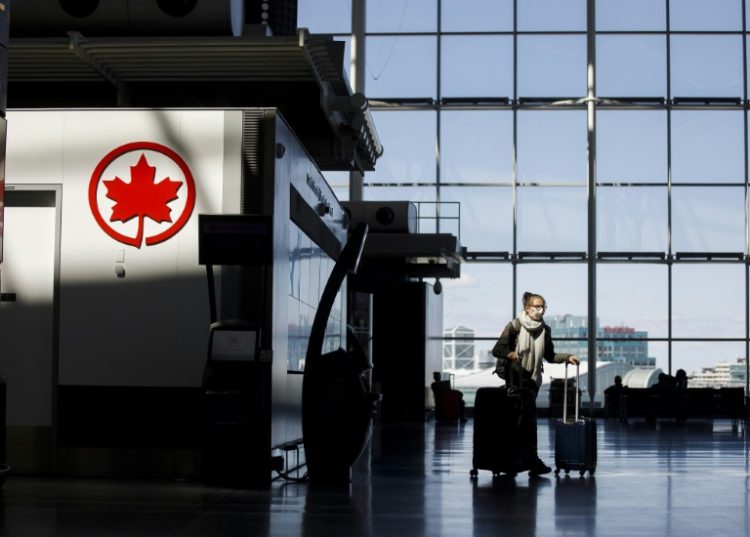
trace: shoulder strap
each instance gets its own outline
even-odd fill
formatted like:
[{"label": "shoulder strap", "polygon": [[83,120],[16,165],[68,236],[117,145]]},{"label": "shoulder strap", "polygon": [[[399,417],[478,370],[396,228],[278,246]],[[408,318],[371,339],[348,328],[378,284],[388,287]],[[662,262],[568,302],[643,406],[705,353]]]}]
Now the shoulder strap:
[{"label": "shoulder strap", "polygon": [[514,318],[511,324],[516,332],[519,332],[521,328],[521,324],[518,318]]}]

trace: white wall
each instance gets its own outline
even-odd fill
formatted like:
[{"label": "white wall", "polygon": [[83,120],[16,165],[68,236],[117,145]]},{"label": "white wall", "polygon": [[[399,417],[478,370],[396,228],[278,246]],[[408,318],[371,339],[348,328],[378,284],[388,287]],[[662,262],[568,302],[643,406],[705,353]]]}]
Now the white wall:
[{"label": "white wall", "polygon": [[[227,158],[225,147],[225,115],[239,112],[167,110],[105,110],[97,111],[8,111],[7,184],[62,184],[62,204],[60,279],[59,383],[65,385],[200,387],[209,318],[205,269],[198,264],[198,213],[221,213],[223,181],[238,182],[237,167],[225,171],[226,161],[239,162],[239,143],[235,139],[236,159]],[[173,237],[157,245],[136,247],[115,241],[95,222],[89,203],[89,182],[99,161],[116,147],[141,140],[165,145],[180,154],[192,172],[196,187],[195,207],[185,227]],[[98,196],[103,217],[108,218],[110,208],[101,192]],[[114,265],[121,258],[126,277],[117,278]],[[170,203],[173,215],[181,212],[182,198]],[[158,226],[146,219],[145,235],[154,234]],[[135,223],[111,223],[128,233]],[[118,177],[128,172],[112,170]],[[157,165],[157,175],[166,173]],[[18,337],[33,337],[32,332]]]}]

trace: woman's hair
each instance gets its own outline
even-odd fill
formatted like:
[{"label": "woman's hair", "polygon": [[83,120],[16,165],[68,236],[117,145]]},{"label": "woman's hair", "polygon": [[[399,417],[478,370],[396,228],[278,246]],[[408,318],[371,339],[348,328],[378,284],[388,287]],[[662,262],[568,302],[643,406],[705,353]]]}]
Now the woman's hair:
[{"label": "woman's hair", "polygon": [[524,309],[530,304],[533,299],[537,298],[543,300],[546,306],[546,301],[543,296],[540,295],[535,293],[528,292],[524,292],[523,296],[522,297],[522,302]]}]

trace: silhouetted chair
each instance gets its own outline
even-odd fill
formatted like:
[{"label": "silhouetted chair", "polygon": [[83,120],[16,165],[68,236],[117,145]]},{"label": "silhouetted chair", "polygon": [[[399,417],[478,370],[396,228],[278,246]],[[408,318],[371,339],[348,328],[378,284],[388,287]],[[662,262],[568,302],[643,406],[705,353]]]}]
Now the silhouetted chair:
[{"label": "silhouetted chair", "polygon": [[465,422],[463,394],[459,391],[452,388],[450,381],[440,379],[440,373],[433,373],[434,382],[431,385],[435,403],[435,417],[436,421],[447,422],[460,420]]}]

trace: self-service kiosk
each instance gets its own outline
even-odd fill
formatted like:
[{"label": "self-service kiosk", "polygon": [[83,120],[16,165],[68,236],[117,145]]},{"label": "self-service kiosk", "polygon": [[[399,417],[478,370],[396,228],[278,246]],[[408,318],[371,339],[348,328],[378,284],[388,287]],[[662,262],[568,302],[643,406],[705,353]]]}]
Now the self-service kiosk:
[{"label": "self-service kiosk", "polygon": [[[271,369],[269,361],[262,358],[262,328],[260,323],[242,319],[217,320],[216,287],[213,270],[213,265],[228,265],[242,267],[258,267],[263,271],[272,261],[272,236],[270,219],[262,216],[234,215],[200,215],[199,262],[206,266],[208,283],[211,321],[209,332],[207,355],[202,384],[203,402],[203,473],[205,481],[229,486],[251,486],[267,483],[271,470]],[[265,300],[262,295],[256,300]]]},{"label": "self-service kiosk", "polygon": [[[200,215],[200,261],[207,269],[211,310],[208,352],[203,381],[204,407],[204,474],[207,481],[231,485],[253,485],[266,483],[273,469],[280,470],[271,452],[276,448],[271,439],[273,412],[282,413],[284,409],[273,409],[271,360],[266,359],[269,343],[263,333],[261,324],[245,320],[217,320],[213,264],[225,265],[267,267],[272,262],[271,223],[267,217],[246,215]],[[371,367],[368,357],[354,337],[346,337],[345,348],[324,352],[330,317],[347,274],[356,272],[367,234],[367,225],[361,223],[351,234],[337,258],[318,303],[307,344],[301,394],[302,440],[308,478],[314,483],[349,484],[352,465],[367,444],[372,419],[373,399],[365,382],[365,374]]]},{"label": "self-service kiosk", "polygon": [[259,359],[259,344],[260,326],[240,320],[216,321],[210,325],[209,334],[208,354],[203,378],[204,440],[204,476],[207,481],[239,486],[267,480],[270,466],[269,438],[265,432],[270,428],[270,410],[267,403],[267,394],[270,383],[270,370]]}]

